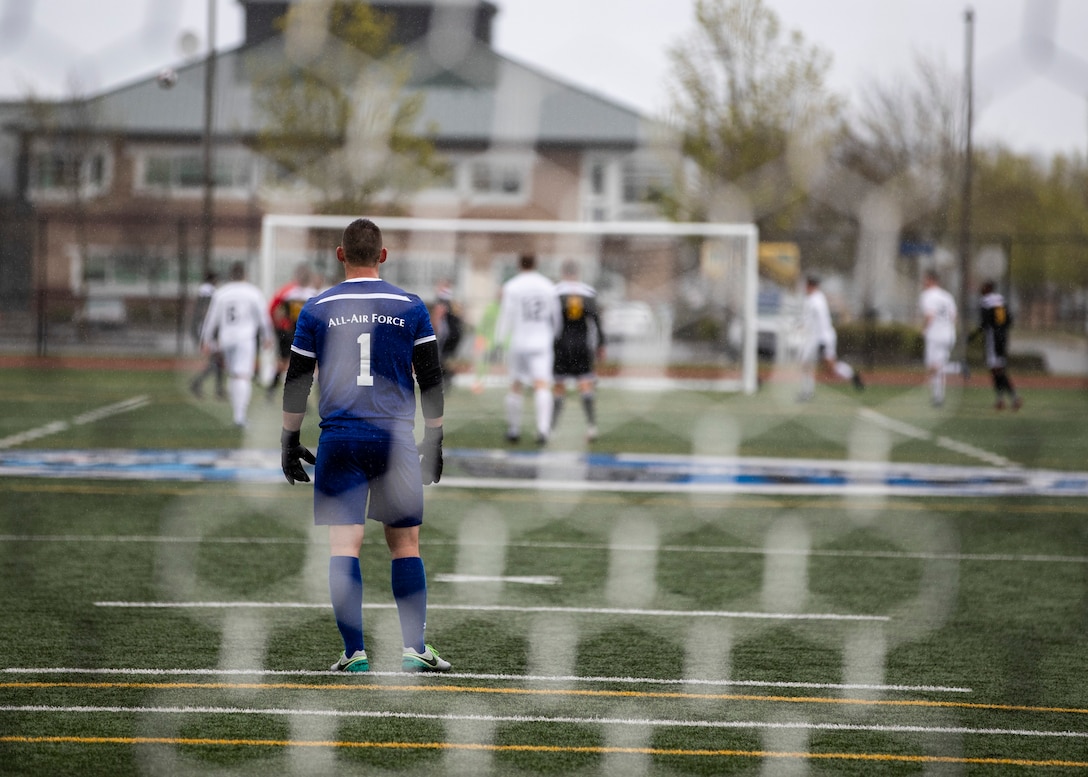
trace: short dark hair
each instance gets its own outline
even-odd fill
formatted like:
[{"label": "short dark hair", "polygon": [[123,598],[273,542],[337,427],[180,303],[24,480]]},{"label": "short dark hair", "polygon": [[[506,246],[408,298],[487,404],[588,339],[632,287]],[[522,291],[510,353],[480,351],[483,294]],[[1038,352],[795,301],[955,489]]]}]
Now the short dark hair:
[{"label": "short dark hair", "polygon": [[378,226],[371,220],[364,218],[359,218],[350,223],[344,230],[341,245],[344,250],[345,258],[348,264],[359,266],[374,266],[378,264],[383,245],[382,234]]},{"label": "short dark hair", "polygon": [[519,259],[519,267],[523,270],[531,270],[535,268],[536,264],[536,257],[532,254],[522,254]]},{"label": "short dark hair", "polygon": [[814,287],[818,287],[821,281],[820,277],[814,274],[810,274],[806,276],[806,283]]},{"label": "short dark hair", "polygon": [[991,280],[986,280],[981,287],[981,293],[985,295],[989,294],[994,292],[995,288],[995,283]]},{"label": "short dark hair", "polygon": [[236,261],[230,266],[229,276],[232,280],[237,281],[245,279],[246,271],[245,263],[241,261]]}]

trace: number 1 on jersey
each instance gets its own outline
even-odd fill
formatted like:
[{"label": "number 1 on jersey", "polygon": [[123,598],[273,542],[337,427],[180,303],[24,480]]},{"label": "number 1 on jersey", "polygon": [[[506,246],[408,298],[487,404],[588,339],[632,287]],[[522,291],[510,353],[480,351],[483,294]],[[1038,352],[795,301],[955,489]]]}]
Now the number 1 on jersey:
[{"label": "number 1 on jersey", "polygon": [[360,370],[356,380],[357,386],[361,386],[365,387],[374,385],[374,379],[371,373],[371,333],[363,333],[357,338],[360,348]]}]

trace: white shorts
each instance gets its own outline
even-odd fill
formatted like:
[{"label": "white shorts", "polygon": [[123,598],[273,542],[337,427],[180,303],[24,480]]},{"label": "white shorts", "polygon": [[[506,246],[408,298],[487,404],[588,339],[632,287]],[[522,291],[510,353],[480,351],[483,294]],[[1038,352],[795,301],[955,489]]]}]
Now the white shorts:
[{"label": "white shorts", "polygon": [[924,363],[928,369],[941,369],[949,363],[954,342],[945,338],[935,339],[925,338]]},{"label": "white shorts", "polygon": [[825,359],[836,360],[837,356],[836,352],[837,338],[833,338],[829,341],[807,340],[802,344],[800,351],[800,360],[802,364],[814,364],[821,358]]},{"label": "white shorts", "polygon": [[237,377],[252,378],[256,367],[257,345],[255,338],[250,340],[244,340],[228,345],[220,346],[227,372],[230,376]]},{"label": "white shorts", "polygon": [[511,351],[508,355],[507,367],[510,380],[526,385],[531,385],[537,382],[551,383],[553,375],[554,351],[550,349],[538,351]]}]

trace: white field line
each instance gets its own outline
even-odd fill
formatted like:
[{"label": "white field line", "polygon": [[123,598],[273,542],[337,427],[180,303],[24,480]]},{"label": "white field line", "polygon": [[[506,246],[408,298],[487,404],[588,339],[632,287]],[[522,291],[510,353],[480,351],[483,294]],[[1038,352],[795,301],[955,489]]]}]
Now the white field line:
[{"label": "white field line", "polygon": [[1064,738],[1088,738],[1088,732],[1081,731],[866,724],[834,723],[702,720],[555,716],[499,715],[401,712],[397,711],[186,706],[92,706],[0,705],[0,712],[123,714],[198,714],[311,716],[341,718],[395,718],[413,720],[465,721],[558,724],[649,726],[734,729],[785,729],[819,731],[841,731],[1039,737]]},{"label": "white field line", "polygon": [[[708,618],[819,621],[890,621],[890,616],[828,613],[784,613],[729,611],[686,611],[646,609],[571,607],[524,607],[504,605],[480,605],[428,604],[429,610],[483,612],[551,613],[648,617]],[[171,602],[97,601],[93,606],[106,608],[157,609],[331,609],[331,604],[298,602],[213,601]],[[394,609],[396,604],[363,604],[364,609]]]},{"label": "white field line", "polygon": [[[899,551],[832,550],[724,546],[720,547],[625,545],[614,545],[601,543],[523,542],[503,542],[504,547],[539,549],[615,550],[734,555],[783,555],[875,559],[902,559],[974,562],[1011,562],[1088,564],[1088,556],[947,553]],[[311,544],[311,539],[295,537],[230,537],[139,535],[67,535],[0,535],[0,542],[135,543],[190,544],[235,544],[244,545]],[[490,546],[492,543],[451,540],[424,540],[420,543],[425,546],[452,545],[467,545]],[[481,576],[460,576],[437,574],[435,580],[470,577],[481,580]],[[515,576],[501,579],[518,582],[530,579]]]},{"label": "white field line", "polygon": [[940,447],[974,458],[999,467],[1013,467],[1018,465],[1004,457],[968,444],[960,442],[944,436],[934,436],[926,430],[891,418],[869,408],[862,408],[857,411],[859,416],[880,426],[908,437],[925,441],[931,441]]},{"label": "white field line", "polygon": [[[556,675],[525,675],[463,672],[459,671],[452,675],[459,679],[537,683],[575,684],[579,683],[706,687],[734,687],[786,689],[968,694],[974,693],[971,688],[953,686],[855,683],[824,683],[793,681],[735,680],[719,679],[671,678]],[[0,668],[0,675],[62,675],[165,676],[287,677],[341,676],[337,673],[325,670],[207,669],[163,669],[39,667]],[[407,673],[369,670],[365,675],[380,677],[404,677]]]},{"label": "white field line", "polygon": [[145,395],[141,395],[86,412],[76,416],[69,421],[55,421],[37,428],[0,438],[0,449],[8,448],[47,436],[65,431],[73,426],[79,426],[98,421],[112,416],[131,411],[150,404],[150,398]]}]

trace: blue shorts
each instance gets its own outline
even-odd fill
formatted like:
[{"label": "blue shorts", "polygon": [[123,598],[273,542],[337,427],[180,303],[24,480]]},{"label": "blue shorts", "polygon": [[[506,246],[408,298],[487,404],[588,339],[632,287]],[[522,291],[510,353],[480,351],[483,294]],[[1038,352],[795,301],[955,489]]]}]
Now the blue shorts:
[{"label": "blue shorts", "polygon": [[316,455],[314,486],[314,525],[340,525],[363,524],[368,518],[396,528],[416,526],[422,523],[424,500],[418,452],[411,433],[404,435],[367,439],[321,438]]}]

